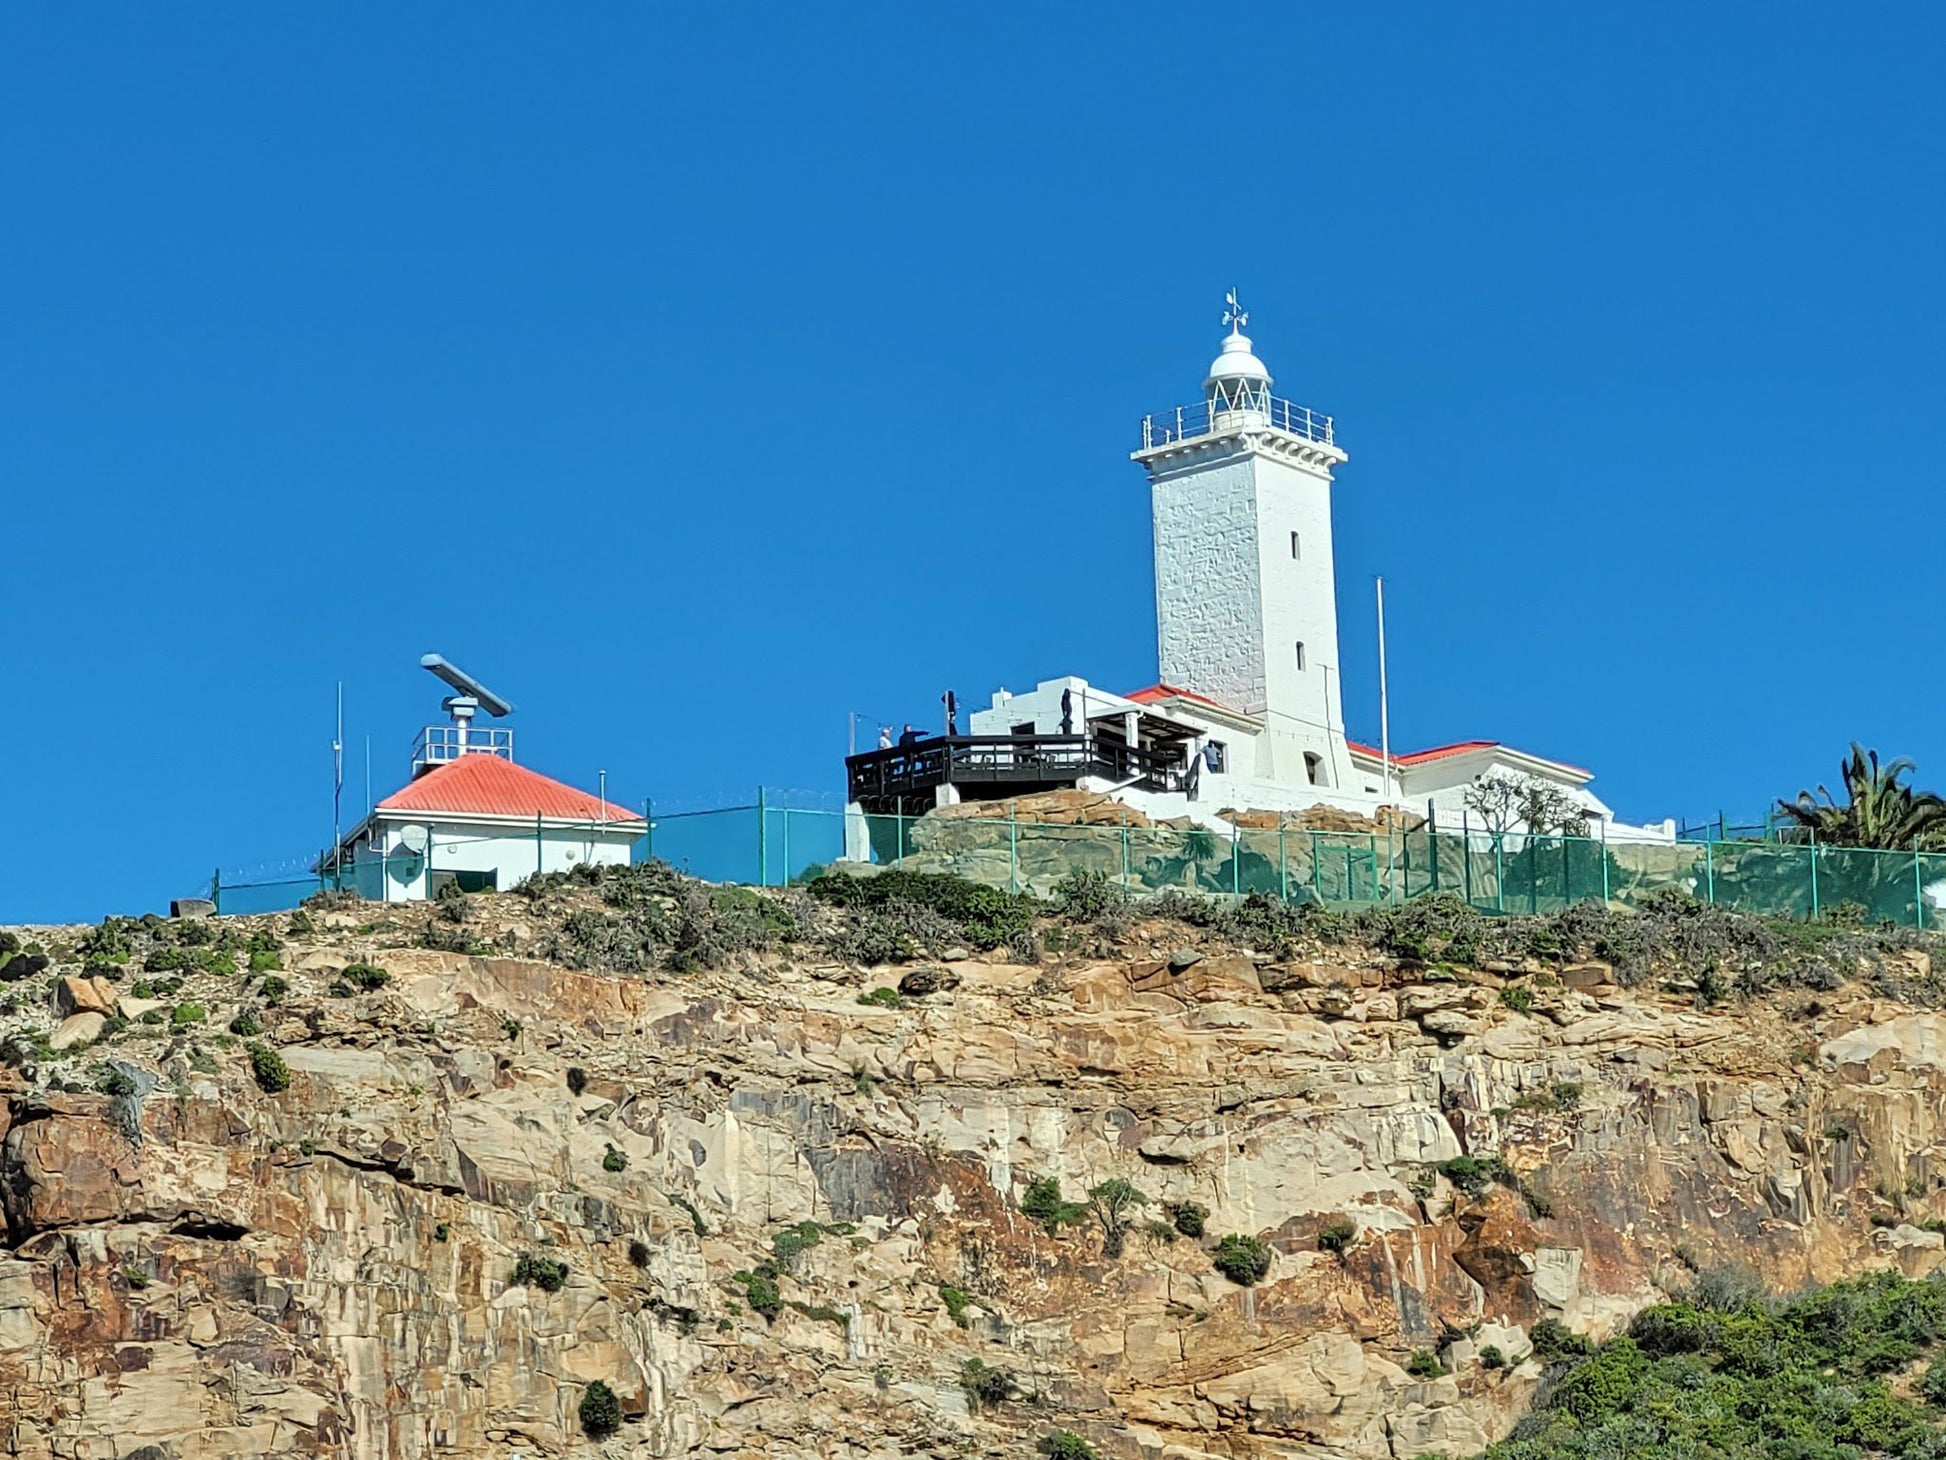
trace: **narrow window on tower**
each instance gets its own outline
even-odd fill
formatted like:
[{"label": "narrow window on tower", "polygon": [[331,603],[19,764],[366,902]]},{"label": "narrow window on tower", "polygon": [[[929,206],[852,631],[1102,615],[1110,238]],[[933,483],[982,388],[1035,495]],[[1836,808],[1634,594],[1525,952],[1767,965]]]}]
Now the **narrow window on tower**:
[{"label": "narrow window on tower", "polygon": [[1306,666],[1304,643],[1298,642],[1295,646],[1295,653],[1296,667],[1300,672],[1304,671]]},{"label": "narrow window on tower", "polygon": [[1293,560],[1300,559],[1300,534],[1293,530],[1290,534],[1290,553]]}]

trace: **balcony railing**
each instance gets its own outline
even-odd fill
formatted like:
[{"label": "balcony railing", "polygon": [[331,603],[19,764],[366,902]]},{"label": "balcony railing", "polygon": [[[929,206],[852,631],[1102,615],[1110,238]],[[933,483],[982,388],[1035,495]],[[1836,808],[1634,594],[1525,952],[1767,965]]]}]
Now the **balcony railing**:
[{"label": "balcony railing", "polygon": [[905,797],[929,797],[936,786],[1039,786],[1073,784],[1088,775],[1157,791],[1184,790],[1185,768],[1181,752],[1149,750],[1094,736],[941,736],[847,758],[848,801],[865,803]]},{"label": "balcony railing", "polygon": [[1280,398],[1269,397],[1267,411],[1219,407],[1213,412],[1208,402],[1144,416],[1142,423],[1142,451],[1250,424],[1261,424],[1319,444],[1334,445],[1333,417]]},{"label": "balcony railing", "polygon": [[477,727],[462,731],[455,725],[426,726],[414,741],[412,756],[413,772],[415,776],[428,769],[454,761],[467,754],[494,754],[511,761],[513,757],[513,730],[505,728]]}]

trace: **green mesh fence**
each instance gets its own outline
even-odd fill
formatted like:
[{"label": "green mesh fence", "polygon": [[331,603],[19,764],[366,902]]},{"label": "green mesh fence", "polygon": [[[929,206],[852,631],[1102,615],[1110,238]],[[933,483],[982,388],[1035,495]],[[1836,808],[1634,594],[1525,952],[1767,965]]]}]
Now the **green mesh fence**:
[{"label": "green mesh fence", "polygon": [[[1100,873],[1138,897],[1173,891],[1204,897],[1262,896],[1352,909],[1446,893],[1488,913],[1547,913],[1588,901],[1630,909],[1657,894],[1676,890],[1705,902],[1775,916],[1857,919],[1925,928],[1946,926],[1946,853],[1891,852],[1762,841],[1611,843],[1596,839],[1413,831],[1384,834],[1313,831],[1287,824],[1238,828],[1132,826],[1120,821],[1067,826],[1017,820],[1005,801],[961,806],[949,814],[906,817],[754,805],[654,817],[634,856],[659,859],[706,881],[765,886],[799,885],[825,869],[860,863],[958,875],[982,884],[1047,898],[1074,872]],[[221,912],[287,909],[338,879],[286,866],[252,879],[220,875],[215,886]],[[343,872],[343,885],[369,898],[382,897],[385,871],[368,865]]]},{"label": "green mesh fence", "polygon": [[870,816],[833,811],[745,807],[654,818],[645,853],[709,880],[776,886],[856,861],[958,875],[983,884],[1047,898],[1075,872],[1099,873],[1140,897],[1172,890],[1210,898],[1257,893],[1291,902],[1359,907],[1448,893],[1485,912],[1529,914],[1555,912],[1586,901],[1623,909],[1670,890],[1754,913],[1795,917],[1855,916],[1866,922],[1937,928],[1946,916],[1946,856],[1765,842],[1613,843],[1587,838],[1447,833],[1424,829],[1387,834],[1314,831],[1288,825],[1218,830],[1117,824],[1059,825],[1013,819],[1005,802],[961,806],[947,816]]}]

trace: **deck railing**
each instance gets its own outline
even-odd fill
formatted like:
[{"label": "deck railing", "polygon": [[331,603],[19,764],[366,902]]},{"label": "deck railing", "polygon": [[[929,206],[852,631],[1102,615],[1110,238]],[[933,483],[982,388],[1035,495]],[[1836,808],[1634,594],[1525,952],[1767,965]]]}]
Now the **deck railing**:
[{"label": "deck railing", "polygon": [[1334,445],[1333,417],[1281,398],[1269,397],[1267,411],[1219,407],[1213,412],[1208,402],[1145,415],[1142,422],[1142,451],[1248,424],[1259,424],[1324,445]]}]

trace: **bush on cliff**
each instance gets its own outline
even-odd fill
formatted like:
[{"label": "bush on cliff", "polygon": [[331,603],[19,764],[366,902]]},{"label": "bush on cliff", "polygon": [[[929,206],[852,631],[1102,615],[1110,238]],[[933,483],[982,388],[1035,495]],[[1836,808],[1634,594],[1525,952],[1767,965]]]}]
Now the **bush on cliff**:
[{"label": "bush on cliff", "polygon": [[1652,1457],[1709,1456],[1716,1460],[1858,1460],[1865,1455],[1930,1460],[1946,1454],[1946,1383],[1935,1384],[1931,1365],[1914,1373],[1919,1362],[1939,1355],[1946,1332],[1946,1285],[1936,1278],[1913,1282],[1893,1273],[1880,1273],[1777,1301],[1754,1297],[1727,1311],[1688,1300],[1649,1307],[1636,1316],[1628,1333],[1586,1354],[1564,1355],[1535,1408],[1506,1440],[1484,1452],[1490,1460],[1593,1460],[1596,1456]]},{"label": "bush on cliff", "polygon": [[1231,1281],[1242,1286],[1253,1286],[1268,1275],[1273,1261],[1273,1252],[1269,1244],[1256,1237],[1242,1234],[1229,1234],[1220,1240],[1211,1255],[1216,1270]]},{"label": "bush on cliff", "polygon": [[599,1440],[612,1434],[620,1427],[622,1416],[618,1397],[604,1381],[596,1380],[589,1384],[580,1401],[578,1415],[582,1429],[591,1438]]},{"label": "bush on cliff", "polygon": [[263,1092],[275,1094],[287,1090],[291,1082],[289,1070],[284,1060],[273,1049],[261,1043],[251,1043],[247,1049],[253,1077]]},{"label": "bush on cliff", "polygon": [[530,1253],[521,1253],[511,1277],[512,1285],[533,1287],[549,1293],[558,1292],[564,1286],[569,1273],[568,1265],[560,1260]]},{"label": "bush on cliff", "polygon": [[934,912],[952,924],[971,947],[984,952],[1032,931],[1035,901],[949,874],[916,873],[897,869],[865,878],[829,873],[812,880],[806,888],[812,897],[831,906],[860,911],[885,908],[894,903],[905,903]]}]

